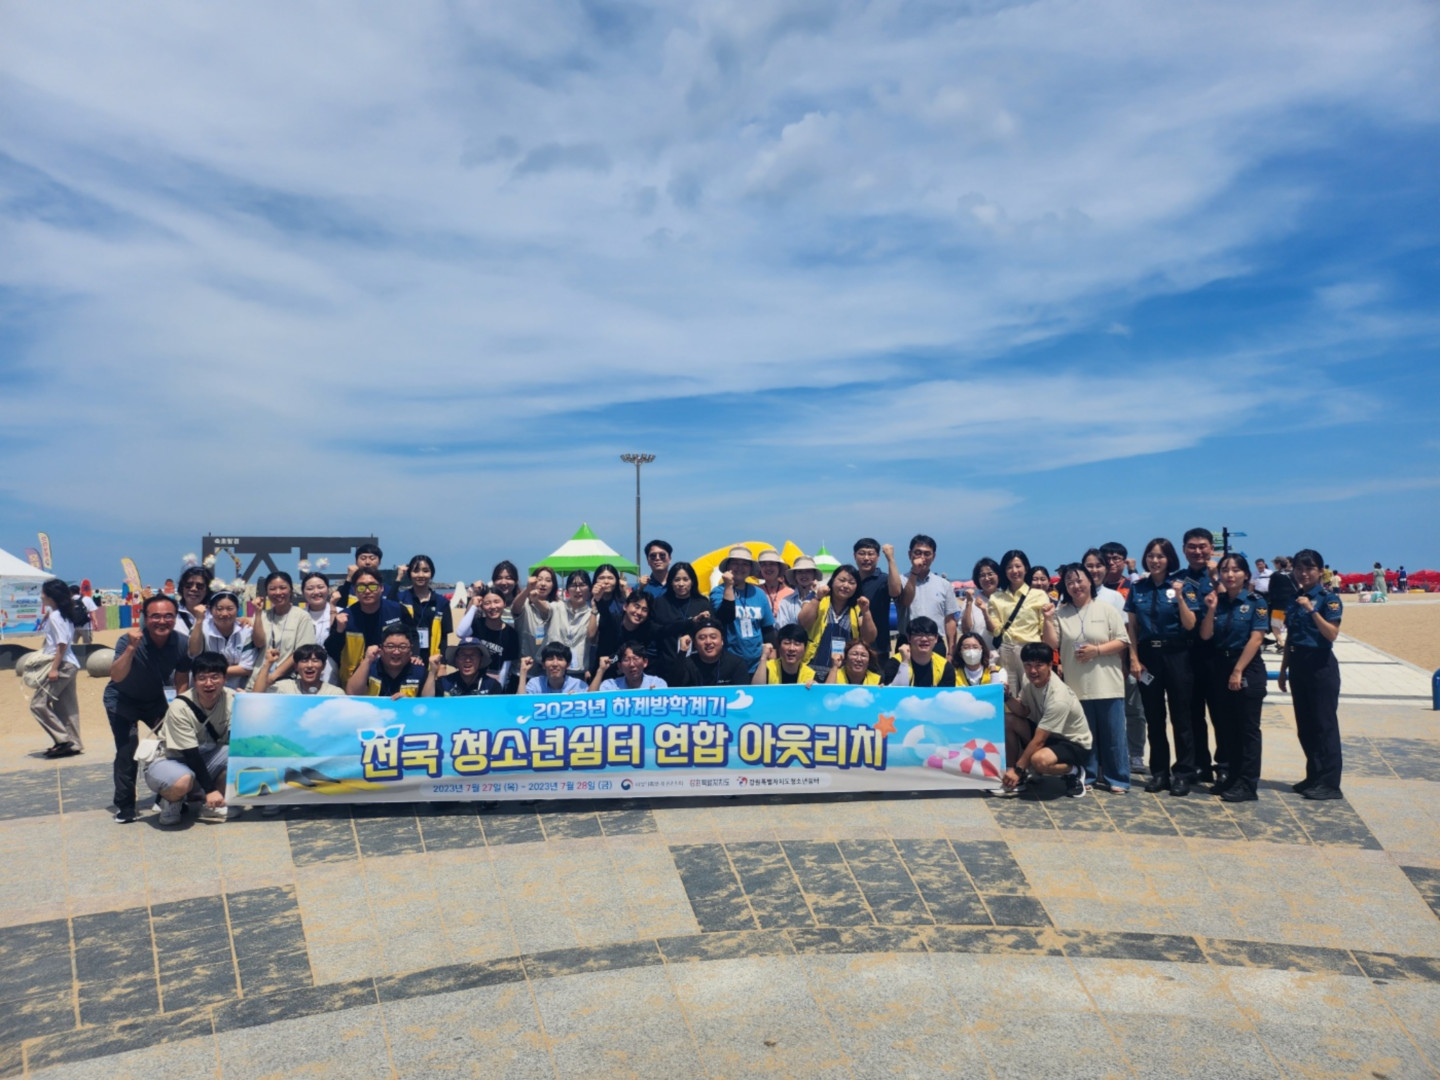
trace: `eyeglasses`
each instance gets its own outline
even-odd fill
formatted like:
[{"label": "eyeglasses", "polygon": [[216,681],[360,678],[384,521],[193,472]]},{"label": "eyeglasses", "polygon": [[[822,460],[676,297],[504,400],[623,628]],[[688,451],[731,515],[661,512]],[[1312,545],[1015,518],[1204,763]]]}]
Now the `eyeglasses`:
[{"label": "eyeglasses", "polygon": [[669,555],[662,551],[657,550],[645,553],[647,561],[665,561],[669,559]]},{"label": "eyeglasses", "polygon": [[919,633],[913,632],[908,635],[911,640],[929,640],[931,641],[938,640],[938,634],[932,633]]},{"label": "eyeglasses", "polygon": [[911,549],[910,553],[912,557],[933,557],[935,553],[933,550],[916,548],[918,549]]},{"label": "eyeglasses", "polygon": [[158,614],[146,615],[146,620],[150,622],[176,622],[177,616],[173,614]]},{"label": "eyeglasses", "polygon": [[1125,556],[1117,553],[1104,556],[1105,561],[1113,563],[1123,563],[1125,560]]},{"label": "eyeglasses", "polygon": [[358,593],[368,593],[380,591],[381,587],[379,584],[371,583],[369,584],[362,584],[354,586],[354,591]]},{"label": "eyeglasses", "polygon": [[381,646],[383,651],[396,653],[409,651],[411,647],[408,642],[403,643],[386,643]]}]

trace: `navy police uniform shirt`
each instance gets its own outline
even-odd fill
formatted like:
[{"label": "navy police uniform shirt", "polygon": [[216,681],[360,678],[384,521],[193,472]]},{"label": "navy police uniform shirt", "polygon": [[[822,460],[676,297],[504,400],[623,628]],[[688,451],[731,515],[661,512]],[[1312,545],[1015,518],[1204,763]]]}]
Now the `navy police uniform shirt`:
[{"label": "navy police uniform shirt", "polygon": [[413,658],[396,676],[391,676],[385,669],[383,660],[379,659],[372,662],[367,683],[367,696],[378,697],[392,697],[397,694],[407,697],[418,697],[426,679],[427,671],[426,666]]},{"label": "navy police uniform shirt", "polygon": [[[1311,613],[1306,611],[1293,600],[1286,611],[1287,639],[1290,648],[1332,648],[1332,644],[1322,636]],[[1343,605],[1338,595],[1325,589],[1322,583],[1318,583],[1303,594],[1311,600],[1314,609],[1329,623],[1339,626],[1343,613]]]},{"label": "navy police uniform shirt", "polygon": [[[1188,568],[1180,572],[1176,579],[1182,589],[1186,590],[1187,596],[1192,588],[1195,596],[1200,602],[1199,612],[1203,614],[1205,597],[1216,590],[1216,583],[1210,574],[1208,566],[1200,568],[1198,572],[1193,568]],[[1196,642],[1207,648],[1212,646],[1213,642],[1206,642],[1198,637],[1198,622],[1192,634]]]},{"label": "navy police uniform shirt", "polygon": [[1196,582],[1187,582],[1177,577],[1168,579],[1158,586],[1149,575],[1134,584],[1123,610],[1136,616],[1138,636],[1138,642],[1182,640],[1188,637],[1179,617],[1179,604],[1183,602],[1194,612],[1199,613],[1201,606]]},{"label": "navy police uniform shirt", "polygon": [[1256,593],[1243,593],[1240,597],[1234,600],[1223,594],[1218,597],[1214,620],[1214,634],[1211,640],[1215,648],[1227,652],[1243,650],[1248,643],[1253,632],[1267,633],[1271,624],[1268,603]]}]

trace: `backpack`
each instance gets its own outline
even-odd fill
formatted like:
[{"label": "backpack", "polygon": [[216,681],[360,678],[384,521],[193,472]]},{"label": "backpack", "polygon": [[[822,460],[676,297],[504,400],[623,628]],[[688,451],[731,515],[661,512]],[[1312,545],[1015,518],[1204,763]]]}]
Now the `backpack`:
[{"label": "backpack", "polygon": [[80,629],[91,627],[91,618],[82,601],[73,600],[68,618],[75,628]]}]

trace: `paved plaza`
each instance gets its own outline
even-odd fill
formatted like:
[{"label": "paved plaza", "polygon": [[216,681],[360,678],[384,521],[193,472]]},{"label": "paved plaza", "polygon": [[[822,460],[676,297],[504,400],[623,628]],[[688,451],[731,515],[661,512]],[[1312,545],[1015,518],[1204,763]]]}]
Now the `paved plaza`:
[{"label": "paved plaza", "polygon": [[1201,793],[1060,796],[1060,787],[1010,801],[979,796],[766,798],[543,804],[478,811],[473,804],[335,808],[161,830],[149,812],[127,827],[109,820],[109,746],[102,713],[85,697],[86,756],[47,764],[18,680],[0,675],[0,1076],[122,1077],[815,1077],[1423,1077],[1440,1070],[1440,720],[1430,709],[1425,674],[1358,643],[1342,644],[1346,801],[1309,803],[1288,789],[1304,773],[1287,702],[1272,696],[1265,709],[1265,781],[1259,803],[1227,805]]}]

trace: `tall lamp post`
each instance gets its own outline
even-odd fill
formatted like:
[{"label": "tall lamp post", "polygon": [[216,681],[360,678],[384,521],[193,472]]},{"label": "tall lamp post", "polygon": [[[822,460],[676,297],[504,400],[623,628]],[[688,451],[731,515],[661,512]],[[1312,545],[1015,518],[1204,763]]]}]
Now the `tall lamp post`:
[{"label": "tall lamp post", "polygon": [[633,453],[626,453],[619,456],[623,462],[634,465],[636,470],[636,543],[635,548],[636,552],[635,561],[637,568],[637,581],[643,581],[644,576],[643,569],[645,565],[641,560],[641,548],[642,542],[641,535],[641,467],[655,460],[655,454]]}]

